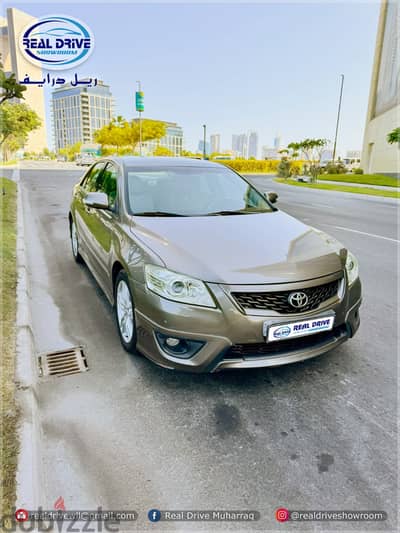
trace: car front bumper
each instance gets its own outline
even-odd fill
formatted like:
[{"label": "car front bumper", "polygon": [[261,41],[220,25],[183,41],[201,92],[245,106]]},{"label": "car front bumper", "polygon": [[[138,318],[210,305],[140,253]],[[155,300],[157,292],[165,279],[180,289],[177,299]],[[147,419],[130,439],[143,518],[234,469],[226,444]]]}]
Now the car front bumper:
[{"label": "car front bumper", "polygon": [[[343,277],[338,295],[323,303],[318,309],[304,313],[286,315],[265,311],[255,311],[255,314],[248,314],[235,303],[229,293],[232,288],[215,284],[208,284],[218,303],[219,308],[207,308],[182,304],[162,298],[148,290],[145,286],[134,283],[135,316],[137,329],[137,349],[155,363],[166,368],[194,372],[214,372],[226,369],[269,367],[293,363],[317,356],[334,348],[353,336],[359,327],[359,308],[361,304],[361,284],[358,278],[351,287],[346,287]],[[322,334],[313,334],[288,341],[283,340],[267,343],[263,335],[263,325],[266,321],[271,325],[328,316],[335,315],[333,330]],[[198,341],[202,341],[204,345],[192,358],[184,359],[168,354],[161,348],[156,336],[156,332],[169,336]],[[290,284],[289,290],[295,290],[306,285],[302,283]],[[332,276],[327,276],[321,283],[331,281]],[[316,281],[310,280],[311,286]],[[273,290],[280,290],[279,285]]]}]

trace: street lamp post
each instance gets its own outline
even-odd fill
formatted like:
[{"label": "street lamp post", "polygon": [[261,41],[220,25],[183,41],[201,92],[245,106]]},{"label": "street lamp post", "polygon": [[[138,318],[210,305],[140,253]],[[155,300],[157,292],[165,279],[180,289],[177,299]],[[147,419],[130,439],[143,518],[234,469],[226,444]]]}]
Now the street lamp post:
[{"label": "street lamp post", "polygon": [[[142,155],[142,119],[141,115],[142,113],[141,108],[138,109],[139,115],[139,153],[141,157]],[[138,87],[138,93],[141,94],[141,82],[139,81],[137,81]]]},{"label": "street lamp post", "polygon": [[341,83],[340,90],[339,103],[338,108],[336,125],[335,136],[333,154],[333,159],[332,163],[334,164],[335,160],[337,143],[338,130],[340,117],[343,89],[344,80],[344,76],[345,75],[341,74]]},{"label": "street lamp post", "polygon": [[203,124],[203,159],[206,159],[206,126],[207,125]]}]

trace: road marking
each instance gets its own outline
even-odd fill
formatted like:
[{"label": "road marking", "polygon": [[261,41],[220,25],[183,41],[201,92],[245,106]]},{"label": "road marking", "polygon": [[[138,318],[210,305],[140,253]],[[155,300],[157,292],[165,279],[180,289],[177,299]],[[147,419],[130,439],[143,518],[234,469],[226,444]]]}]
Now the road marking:
[{"label": "road marking", "polygon": [[383,236],[369,233],[356,230],[343,227],[339,226],[334,226],[327,224],[321,224],[323,225],[332,227],[346,231],[355,233],[365,235],[372,237],[386,240],[399,243],[400,241],[396,239],[390,238]]}]

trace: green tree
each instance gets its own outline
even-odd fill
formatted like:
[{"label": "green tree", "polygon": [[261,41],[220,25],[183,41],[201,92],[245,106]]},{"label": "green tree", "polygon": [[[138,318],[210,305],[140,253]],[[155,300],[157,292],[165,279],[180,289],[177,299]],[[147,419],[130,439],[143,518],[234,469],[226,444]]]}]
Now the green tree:
[{"label": "green tree", "polygon": [[43,150],[43,155],[49,157],[51,159],[55,159],[56,157],[56,153],[50,150],[46,146]]},{"label": "green tree", "polygon": [[330,142],[326,139],[319,138],[315,139],[310,139],[308,138],[300,142],[292,142],[287,147],[295,152],[301,152],[309,163],[309,169],[311,177],[311,181],[315,182],[320,172],[320,163],[323,151]]},{"label": "green tree", "polygon": [[118,116],[113,118],[109,124],[105,126],[94,132],[93,139],[94,137],[95,142],[99,143],[102,147],[109,146],[115,147],[115,151],[119,154],[119,150],[125,143],[125,138],[129,124],[122,116]]},{"label": "green tree", "polygon": [[281,161],[280,162],[277,167],[277,172],[279,177],[288,178],[290,175],[290,162],[287,157],[282,157]]},{"label": "green tree", "polygon": [[164,146],[159,145],[154,149],[153,154],[155,156],[174,156],[173,152]]},{"label": "green tree", "polygon": [[[140,128],[138,120],[127,121],[120,116],[113,119],[109,124],[94,132],[94,140],[103,146],[101,147],[114,146],[117,153],[126,152],[126,146],[130,148],[131,152],[134,152],[140,140]],[[166,127],[165,123],[159,121],[147,119],[142,119],[142,142],[159,139],[165,136]]]},{"label": "green tree", "polygon": [[0,60],[0,105],[9,100],[15,98],[20,99],[24,99],[23,93],[27,88],[16,81],[15,74],[9,74],[8,76],[5,74],[3,65]]},{"label": "green tree", "polygon": [[181,155],[183,157],[198,158],[202,158],[202,154],[189,151],[190,150],[182,150]]},{"label": "green tree", "polygon": [[25,145],[28,138],[29,133],[40,127],[41,121],[36,112],[31,109],[24,103],[16,103],[4,102],[0,107],[0,147],[7,158],[9,153],[14,152]]},{"label": "green tree", "polygon": [[80,142],[74,143],[76,144],[66,146],[66,147],[59,150],[59,154],[65,156],[69,161],[73,161],[76,155],[80,153],[82,143]]},{"label": "green tree", "polygon": [[398,143],[400,147],[400,127],[398,127],[394,129],[387,135],[387,141],[389,144],[393,144]]},{"label": "green tree", "polygon": [[[164,122],[148,119],[142,119],[142,142],[160,139],[165,136],[166,130],[166,126]],[[129,145],[134,153],[140,141],[140,126],[138,120],[132,120],[124,129],[123,139],[125,140],[124,145]]]}]

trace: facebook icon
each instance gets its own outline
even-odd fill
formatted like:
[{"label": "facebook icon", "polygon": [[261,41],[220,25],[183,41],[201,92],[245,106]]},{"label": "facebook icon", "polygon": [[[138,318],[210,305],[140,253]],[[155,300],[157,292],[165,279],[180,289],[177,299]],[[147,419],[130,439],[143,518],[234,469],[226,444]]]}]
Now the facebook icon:
[{"label": "facebook icon", "polygon": [[156,509],[151,509],[148,513],[148,517],[151,522],[158,522],[161,518],[161,511]]}]

